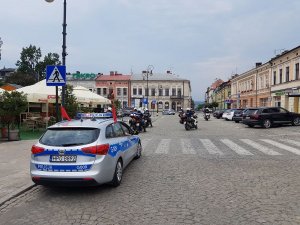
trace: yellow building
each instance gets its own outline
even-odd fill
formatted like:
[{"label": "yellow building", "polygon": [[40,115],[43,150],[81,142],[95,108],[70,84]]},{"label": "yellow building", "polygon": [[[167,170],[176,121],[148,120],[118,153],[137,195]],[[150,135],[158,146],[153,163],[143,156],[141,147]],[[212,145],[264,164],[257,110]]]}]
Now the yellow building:
[{"label": "yellow building", "polygon": [[271,88],[272,106],[280,106],[292,112],[300,113],[300,105],[299,101],[300,93],[300,80],[299,69],[300,55],[299,57],[300,51],[300,46],[288,51],[285,51],[281,54],[271,59],[270,64],[271,62],[271,73],[272,75]]}]

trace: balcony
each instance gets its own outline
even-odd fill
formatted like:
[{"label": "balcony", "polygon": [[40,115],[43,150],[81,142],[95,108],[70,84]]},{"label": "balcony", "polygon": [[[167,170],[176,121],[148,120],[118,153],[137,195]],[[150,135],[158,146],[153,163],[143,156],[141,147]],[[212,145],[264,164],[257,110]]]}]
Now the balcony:
[{"label": "balcony", "polygon": [[182,95],[171,95],[170,98],[173,99],[182,99],[185,97]]}]

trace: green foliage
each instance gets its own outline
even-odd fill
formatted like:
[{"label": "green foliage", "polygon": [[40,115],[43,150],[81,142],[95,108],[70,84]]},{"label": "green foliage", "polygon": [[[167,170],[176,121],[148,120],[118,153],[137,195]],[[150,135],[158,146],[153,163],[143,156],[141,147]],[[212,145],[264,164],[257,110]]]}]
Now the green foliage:
[{"label": "green foliage", "polygon": [[17,61],[16,66],[18,67],[18,71],[23,73],[35,76],[37,74],[36,67],[42,55],[40,49],[33,45],[28,46],[30,47],[23,48],[21,53],[20,60]]},{"label": "green foliage", "polygon": [[35,83],[35,79],[34,76],[27,74],[23,74],[22,72],[18,72],[18,71],[12,74],[8,77],[6,78],[6,82],[9,83],[17,84],[22,86],[26,86],[31,85]]},{"label": "green foliage", "polygon": [[198,104],[197,107],[198,112],[199,111],[204,108],[205,104],[204,103],[202,104]]},{"label": "green foliage", "polygon": [[27,99],[25,94],[14,91],[10,92],[5,91],[1,96],[0,94],[0,112],[1,120],[2,124],[9,124],[9,122],[14,129],[15,125],[16,127],[15,120],[18,119],[21,112],[25,112],[28,104]]},{"label": "green foliage", "polygon": [[[46,66],[49,65],[60,65],[61,63],[59,59],[59,55],[56,53],[49,53],[45,55],[43,60],[40,60],[42,57],[41,49],[33,45],[28,46],[30,47],[23,48],[21,53],[20,60],[17,61],[16,66],[18,67],[17,70],[19,75],[23,75],[25,78],[31,75],[31,79],[38,81],[46,78]],[[14,83],[22,85],[23,84],[19,83],[19,79],[16,79],[17,82],[12,82]],[[25,84],[25,86],[29,85],[30,82]]]},{"label": "green foliage", "polygon": [[59,59],[59,55],[56,53],[48,53],[44,58],[44,60],[39,62],[38,63],[36,66],[36,71],[39,76],[39,80],[45,79],[46,77],[46,66],[49,65],[60,65],[61,63]]},{"label": "green foliage", "polygon": [[114,100],[113,103],[115,107],[116,110],[118,110],[122,108],[121,105],[121,101],[119,100]]}]

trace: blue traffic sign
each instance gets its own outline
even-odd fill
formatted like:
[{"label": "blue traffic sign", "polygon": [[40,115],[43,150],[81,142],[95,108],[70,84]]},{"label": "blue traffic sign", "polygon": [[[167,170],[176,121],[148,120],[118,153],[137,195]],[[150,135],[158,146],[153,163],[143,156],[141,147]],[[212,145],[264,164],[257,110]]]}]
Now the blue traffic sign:
[{"label": "blue traffic sign", "polygon": [[50,65],[49,64],[46,68],[46,85],[49,86],[65,86],[66,84],[66,66]]},{"label": "blue traffic sign", "polygon": [[144,98],[143,101],[144,104],[148,104],[148,98]]}]

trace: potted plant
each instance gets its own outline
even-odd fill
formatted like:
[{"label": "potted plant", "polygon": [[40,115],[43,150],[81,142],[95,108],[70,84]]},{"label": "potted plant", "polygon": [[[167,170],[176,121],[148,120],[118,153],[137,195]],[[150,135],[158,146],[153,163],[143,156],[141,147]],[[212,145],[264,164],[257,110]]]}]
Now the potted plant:
[{"label": "potted plant", "polygon": [[18,129],[20,121],[19,122],[19,117],[20,113],[25,111],[27,107],[27,100],[26,96],[22,93],[16,92],[17,91],[7,92],[5,91],[0,97],[0,114],[2,126],[5,128],[7,127],[8,129],[7,134],[8,132],[8,140],[19,140],[19,129]]}]

